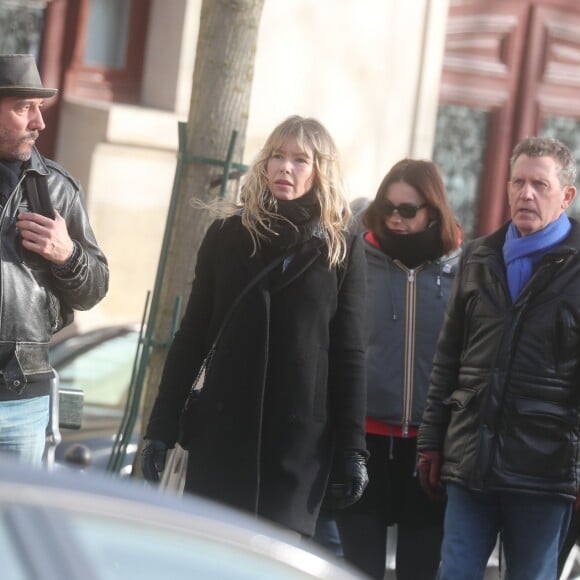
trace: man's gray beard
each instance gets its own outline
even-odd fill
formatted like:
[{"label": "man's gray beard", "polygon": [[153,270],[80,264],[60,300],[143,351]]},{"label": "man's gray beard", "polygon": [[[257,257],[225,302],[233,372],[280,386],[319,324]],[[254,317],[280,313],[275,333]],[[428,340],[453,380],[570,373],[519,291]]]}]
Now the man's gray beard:
[{"label": "man's gray beard", "polygon": [[31,157],[31,149],[30,151],[21,153],[14,159],[12,160],[17,161],[24,161],[22,162],[28,161]]},{"label": "man's gray beard", "polygon": [[21,150],[17,148],[14,152],[14,161],[20,161],[24,162],[29,160],[32,154],[32,150],[34,146],[34,141],[30,146],[27,138],[22,140],[29,146],[25,150]]},{"label": "man's gray beard", "polygon": [[[0,153],[0,159],[10,162],[17,161],[23,162],[27,161],[31,158],[32,152],[32,146],[26,150],[22,150],[18,149],[11,151],[7,151],[4,153]],[[0,142],[1,140],[1,134],[0,136]]]},{"label": "man's gray beard", "polygon": [[0,153],[0,160],[7,162],[14,162],[19,161],[24,162],[28,161],[31,157],[31,152],[27,153],[21,153],[2,155]]}]

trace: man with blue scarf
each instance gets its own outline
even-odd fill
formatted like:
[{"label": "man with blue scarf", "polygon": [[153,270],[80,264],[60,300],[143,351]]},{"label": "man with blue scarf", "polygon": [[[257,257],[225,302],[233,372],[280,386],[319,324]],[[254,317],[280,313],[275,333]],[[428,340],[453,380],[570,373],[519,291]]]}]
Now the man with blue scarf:
[{"label": "man with blue scarf", "polygon": [[534,137],[521,141],[512,153],[507,189],[511,220],[493,234],[469,242],[464,249],[435,356],[426,408],[418,436],[419,461],[418,470],[423,489],[434,498],[446,491],[447,501],[439,580],[473,580],[483,578],[487,562],[500,533],[509,580],[556,580],[558,555],[568,528],[580,486],[580,224],[565,213],[575,197],[576,164],[569,149],[558,140]]}]

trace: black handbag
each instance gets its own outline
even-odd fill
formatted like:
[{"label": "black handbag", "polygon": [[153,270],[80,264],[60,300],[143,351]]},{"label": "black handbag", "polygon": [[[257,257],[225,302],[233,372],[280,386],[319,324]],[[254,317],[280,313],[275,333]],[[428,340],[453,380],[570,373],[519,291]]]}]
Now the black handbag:
[{"label": "black handbag", "polygon": [[284,253],[275,259],[253,277],[243,289],[233,302],[223,319],[212,345],[203,360],[199,370],[193,382],[180,415],[179,422],[179,431],[178,442],[182,448],[188,450],[191,438],[191,430],[194,424],[194,416],[193,418],[195,404],[203,388],[211,366],[213,358],[218,348],[220,339],[236,308],[248,292],[262,279],[275,268],[282,263],[291,260],[299,248],[295,247],[289,251]]}]

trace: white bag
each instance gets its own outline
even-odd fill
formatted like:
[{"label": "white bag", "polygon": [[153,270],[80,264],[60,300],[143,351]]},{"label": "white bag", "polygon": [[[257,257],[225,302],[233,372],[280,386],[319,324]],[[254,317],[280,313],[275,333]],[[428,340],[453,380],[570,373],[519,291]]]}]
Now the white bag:
[{"label": "white bag", "polygon": [[187,468],[188,452],[181,447],[177,442],[174,448],[168,451],[164,470],[160,480],[159,489],[163,492],[169,492],[180,496],[183,492],[184,488]]}]

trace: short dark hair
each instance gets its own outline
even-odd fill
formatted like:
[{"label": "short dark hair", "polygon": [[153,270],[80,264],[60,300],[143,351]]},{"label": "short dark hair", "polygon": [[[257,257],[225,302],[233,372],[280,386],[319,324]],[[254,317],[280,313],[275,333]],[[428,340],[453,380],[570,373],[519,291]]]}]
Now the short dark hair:
[{"label": "short dark hair", "polygon": [[515,163],[519,156],[524,155],[531,157],[550,157],[556,160],[560,164],[559,178],[562,186],[574,185],[576,178],[576,163],[573,155],[570,149],[563,143],[557,139],[544,137],[529,137],[524,139],[515,146],[510,161],[510,172],[512,171]]},{"label": "short dark hair", "polygon": [[384,202],[387,196],[389,187],[395,183],[404,182],[416,189],[432,211],[436,214],[440,225],[441,244],[445,254],[459,247],[462,235],[460,227],[451,208],[442,176],[437,166],[431,161],[406,158],[395,164],[383,179],[377,191],[375,199],[369,205],[362,217],[363,224],[375,234],[381,231],[384,223]]}]

